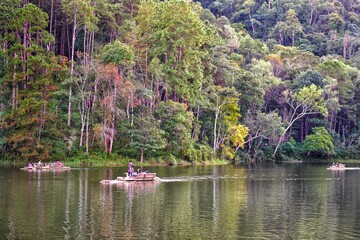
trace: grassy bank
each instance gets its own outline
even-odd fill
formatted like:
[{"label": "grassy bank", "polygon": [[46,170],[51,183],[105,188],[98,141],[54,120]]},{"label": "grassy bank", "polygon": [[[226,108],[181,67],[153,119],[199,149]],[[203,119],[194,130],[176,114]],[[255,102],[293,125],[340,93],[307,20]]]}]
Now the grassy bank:
[{"label": "grassy bank", "polygon": [[[44,161],[46,163],[51,163],[57,161],[61,161],[65,166],[74,167],[114,167],[127,166],[130,161],[133,161],[137,166],[141,163],[139,160],[130,158],[113,155],[91,155],[89,156],[85,155],[64,159],[60,159]],[[150,166],[164,166],[181,165],[185,166],[190,165],[225,165],[231,163],[228,161],[218,159],[213,161],[199,162],[191,162],[180,159],[168,158],[158,158],[156,159],[146,159],[141,165],[141,166],[145,167]],[[20,161],[4,160],[0,160],[0,166],[5,166],[9,167],[12,166],[17,167],[21,167],[26,165],[29,163],[26,161]]]}]

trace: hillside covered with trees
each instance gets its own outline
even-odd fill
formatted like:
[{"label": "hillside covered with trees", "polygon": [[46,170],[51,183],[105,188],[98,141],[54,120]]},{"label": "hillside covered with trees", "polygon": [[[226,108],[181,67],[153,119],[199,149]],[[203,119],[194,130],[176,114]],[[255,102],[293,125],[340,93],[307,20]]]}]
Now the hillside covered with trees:
[{"label": "hillside covered with trees", "polygon": [[27,161],[74,158],[86,159],[95,156],[129,157],[144,161],[149,158],[174,163],[181,159],[195,163],[217,159],[257,161],[294,160],[306,157],[325,158],[329,157],[360,158],[360,2],[356,0],[222,0],[215,1],[155,0],[1,0],[0,8],[0,152],[4,159]]}]

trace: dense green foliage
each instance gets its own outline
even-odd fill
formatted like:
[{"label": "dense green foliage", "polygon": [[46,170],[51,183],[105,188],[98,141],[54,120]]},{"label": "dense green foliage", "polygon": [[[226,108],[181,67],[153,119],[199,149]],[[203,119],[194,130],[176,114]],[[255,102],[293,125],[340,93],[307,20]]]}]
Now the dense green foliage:
[{"label": "dense green foliage", "polygon": [[302,157],[360,157],[360,4],[357,0],[311,1],[277,0],[236,0],[224,1],[146,0],[142,1],[116,0],[89,0],[17,1],[3,0],[0,4],[0,134],[0,152],[6,159],[31,161],[70,158],[86,159],[95,156],[121,156],[140,160],[153,159],[175,162],[181,159],[194,163],[217,159],[260,161],[267,160],[292,160]]},{"label": "dense green foliage", "polygon": [[321,155],[319,156],[326,155],[333,155],[334,153],[334,146],[333,141],[331,136],[324,127],[316,127],[318,128],[313,128],[313,130],[314,134],[311,134],[307,136],[304,142],[303,146],[303,150],[306,154],[311,155],[316,155],[314,156]]}]

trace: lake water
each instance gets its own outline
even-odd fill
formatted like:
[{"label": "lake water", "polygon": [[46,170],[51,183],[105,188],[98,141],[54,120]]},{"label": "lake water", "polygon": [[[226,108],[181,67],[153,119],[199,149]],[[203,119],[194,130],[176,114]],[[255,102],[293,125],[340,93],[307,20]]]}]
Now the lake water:
[{"label": "lake water", "polygon": [[127,182],[120,184],[102,185],[99,180],[112,179],[124,175],[126,168],[80,168],[62,172],[53,172],[41,171],[29,172],[11,168],[0,168],[0,239],[177,239],[359,239],[360,232],[360,170],[328,171],[325,165],[290,164],[270,164],[251,167],[243,166],[155,167],[150,169],[162,178],[162,182]]}]

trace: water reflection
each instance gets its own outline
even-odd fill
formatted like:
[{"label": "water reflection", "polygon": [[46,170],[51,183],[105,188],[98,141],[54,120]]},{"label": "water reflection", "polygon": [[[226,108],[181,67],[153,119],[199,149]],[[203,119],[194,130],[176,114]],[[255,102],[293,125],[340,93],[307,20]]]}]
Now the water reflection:
[{"label": "water reflection", "polygon": [[272,165],[268,166],[244,167],[222,166],[218,167],[204,166],[189,168],[158,168],[154,170],[164,180],[160,182],[127,182],[103,185],[98,182],[103,179],[114,179],[126,170],[121,168],[99,169],[81,169],[64,172],[23,172],[13,169],[0,170],[0,235],[9,239],[230,239],[254,238],[259,239],[330,239],[355,238],[360,235],[358,227],[360,220],[360,198],[359,171],[327,171],[323,166],[299,165]]}]

